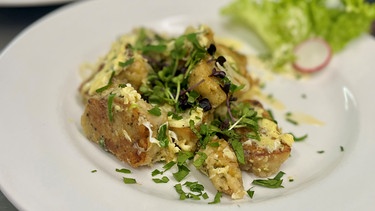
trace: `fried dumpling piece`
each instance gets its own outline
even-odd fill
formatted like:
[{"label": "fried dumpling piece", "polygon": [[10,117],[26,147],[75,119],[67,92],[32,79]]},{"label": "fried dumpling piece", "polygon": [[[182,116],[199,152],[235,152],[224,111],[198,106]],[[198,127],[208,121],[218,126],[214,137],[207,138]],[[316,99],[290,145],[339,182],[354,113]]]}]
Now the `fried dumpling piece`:
[{"label": "fried dumpling piece", "polygon": [[[276,122],[272,120],[268,112],[264,110],[262,106],[258,101],[253,100],[248,102],[249,106],[253,106],[257,112],[260,118],[258,121],[259,131],[260,140],[250,139],[241,139],[244,151],[245,160],[245,164],[240,165],[241,169],[250,172],[259,177],[268,177],[278,172],[281,166],[289,157],[291,152],[291,148],[294,141],[293,135],[286,133],[282,133]],[[249,132],[242,128],[238,132],[243,133]]]},{"label": "fried dumpling piece", "polygon": [[[267,145],[266,147],[261,143],[257,143],[257,141],[247,141],[243,143],[243,147],[245,156],[245,164],[241,165],[241,169],[250,172],[259,177],[268,177],[278,172],[282,164],[289,158],[291,150],[291,146],[284,142],[285,138],[279,138],[280,142],[276,144],[278,146],[273,149],[271,151]],[[265,142],[261,138],[261,142]],[[267,137],[269,135],[263,134]]]},{"label": "fried dumpling piece", "polygon": [[[127,163],[134,167],[148,165],[161,160],[169,161],[175,159],[175,154],[178,150],[170,140],[167,146],[161,147],[159,142],[156,138],[160,128],[164,125],[167,120],[166,113],[159,116],[154,116],[146,112],[153,107],[141,99],[139,94],[128,84],[126,87],[113,90],[111,95],[107,96],[96,95],[88,99],[84,112],[81,118],[81,123],[84,133],[88,139],[100,145],[106,150],[115,155],[118,159]],[[167,129],[165,136],[169,137]]]},{"label": "fried dumpling piece", "polygon": [[215,139],[208,144],[204,149],[200,149],[196,155],[194,159],[200,159],[201,153],[204,153],[207,157],[204,162],[198,169],[207,175],[217,190],[226,194],[230,195],[232,199],[240,199],[244,197],[245,193],[242,178],[242,174],[235,154],[228,142],[223,139]]},{"label": "fried dumpling piece", "polygon": [[[80,85],[79,90],[81,95],[84,102],[86,102],[88,98],[99,93],[107,94],[109,88],[113,88],[117,87],[122,84],[130,83],[137,91],[142,83],[142,82],[152,70],[146,59],[145,59],[139,54],[134,52],[128,53],[132,50],[124,50],[124,55],[132,54],[132,57],[128,56],[123,57],[117,56],[117,63],[112,61],[107,58],[102,61],[100,65],[97,66],[96,72],[92,75]],[[106,57],[112,56],[114,49],[111,50]],[[117,47],[120,43],[113,46]],[[105,91],[100,91],[102,89]]]}]

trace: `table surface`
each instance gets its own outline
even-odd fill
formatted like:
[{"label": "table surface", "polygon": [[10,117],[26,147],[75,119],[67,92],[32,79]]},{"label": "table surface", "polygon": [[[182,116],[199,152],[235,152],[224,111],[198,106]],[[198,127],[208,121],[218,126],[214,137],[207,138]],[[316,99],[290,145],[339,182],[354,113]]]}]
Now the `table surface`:
[{"label": "table surface", "polygon": [[[37,20],[60,7],[66,4],[57,4],[59,5],[36,7],[0,7],[0,52],[23,30]],[[4,195],[0,190],[0,211],[16,211],[17,209]],[[372,28],[372,34],[375,35],[375,21]],[[367,1],[374,2],[373,0],[369,0]]]},{"label": "table surface", "polygon": [[[64,6],[61,4],[57,5],[37,7],[0,7],[0,52],[24,29],[30,25],[37,20],[56,9],[62,6]],[[4,195],[1,191],[0,194],[0,211],[16,211],[17,209]]]}]

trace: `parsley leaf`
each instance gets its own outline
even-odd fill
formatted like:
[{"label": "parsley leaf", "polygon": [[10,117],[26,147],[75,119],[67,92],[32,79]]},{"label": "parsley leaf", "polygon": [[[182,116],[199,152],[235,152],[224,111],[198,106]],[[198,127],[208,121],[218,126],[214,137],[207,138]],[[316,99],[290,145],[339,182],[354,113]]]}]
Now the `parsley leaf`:
[{"label": "parsley leaf", "polygon": [[161,116],[161,109],[157,106],[153,107],[152,109],[148,110],[148,114],[149,113],[155,116]]},{"label": "parsley leaf", "polygon": [[117,64],[121,67],[123,67],[123,68],[128,66],[134,63],[134,58],[131,58],[126,61],[124,62],[120,62]]},{"label": "parsley leaf", "polygon": [[137,183],[136,180],[137,179],[131,178],[123,177],[123,182],[126,184],[133,184]]},{"label": "parsley leaf", "polygon": [[250,198],[253,198],[255,191],[252,190],[253,187],[250,188],[246,191]]},{"label": "parsley leaf", "polygon": [[185,151],[179,151],[177,157],[177,163],[178,165],[182,165],[188,160],[194,157],[194,153],[193,152]]},{"label": "parsley leaf", "polygon": [[244,152],[243,147],[241,142],[237,140],[233,140],[230,142],[235,153],[240,164],[245,164]]},{"label": "parsley leaf", "polygon": [[[198,168],[202,166],[207,158],[207,154],[203,152],[197,152],[196,157],[196,158],[193,163],[194,166]],[[216,143],[218,143],[217,141]]]},{"label": "parsley leaf", "polygon": [[[202,198],[204,199],[208,199],[209,198],[207,193],[205,192],[204,191],[204,186],[196,181],[197,182],[190,182],[188,181],[183,184],[183,185],[179,183],[174,186],[177,193],[180,194],[180,200],[188,199],[199,200]],[[187,187],[190,192],[186,192],[183,190],[183,186]]]},{"label": "parsley leaf", "polygon": [[222,193],[221,192],[217,192],[215,196],[213,201],[208,203],[209,204],[216,204],[221,202]]},{"label": "parsley leaf", "polygon": [[300,137],[296,137],[293,133],[289,133],[293,136],[295,142],[297,142],[304,141],[308,136],[308,134],[306,134]]},{"label": "parsley leaf", "polygon": [[115,73],[115,71],[112,71],[111,75],[107,84],[107,85],[104,86],[95,90],[96,93],[100,93],[106,90],[112,85],[112,81]]},{"label": "parsley leaf", "polygon": [[108,97],[107,107],[108,113],[108,115],[110,122],[113,122],[114,120],[112,107],[114,99],[116,95],[117,94],[110,94]]},{"label": "parsley leaf", "polygon": [[168,183],[169,182],[169,178],[165,176],[163,176],[163,177],[159,179],[160,178],[153,178],[152,180],[156,183]]},{"label": "parsley leaf", "polygon": [[273,178],[263,179],[259,179],[253,180],[252,184],[257,185],[264,187],[271,188],[285,188],[282,185],[283,180],[281,179],[285,173],[281,171]]},{"label": "parsley leaf", "polygon": [[131,170],[123,168],[121,169],[117,169],[116,167],[116,172],[124,173],[127,174],[131,173]]},{"label": "parsley leaf", "polygon": [[169,140],[167,136],[167,124],[164,124],[160,126],[158,132],[157,136],[157,140],[158,140],[161,147],[166,148],[168,146],[169,142]]},{"label": "parsley leaf", "polygon": [[173,172],[173,177],[179,182],[183,180],[189,173],[190,171],[188,167],[184,165],[178,165],[178,171],[174,173]]}]

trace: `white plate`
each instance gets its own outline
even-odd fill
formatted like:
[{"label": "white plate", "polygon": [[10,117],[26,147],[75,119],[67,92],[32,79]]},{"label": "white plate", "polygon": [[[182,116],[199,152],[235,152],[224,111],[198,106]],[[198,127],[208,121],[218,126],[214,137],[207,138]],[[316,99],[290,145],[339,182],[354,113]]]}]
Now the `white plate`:
[{"label": "white plate", "polygon": [[[154,1],[111,1],[103,0],[81,2],[66,6],[42,19],[26,30],[5,49],[0,57],[0,92],[1,96],[0,123],[1,141],[0,156],[0,186],[5,195],[21,210],[171,210],[226,210],[283,209],[294,210],[369,210],[374,205],[375,191],[375,171],[373,164],[375,157],[375,137],[373,120],[375,116],[375,100],[372,93],[374,89],[375,43],[373,38],[364,36],[354,42],[342,53],[336,56],[327,69],[313,76],[308,80],[294,80],[278,77],[266,84],[267,91],[285,104],[285,110],[274,110],[284,130],[293,132],[297,135],[308,133],[309,137],[305,142],[295,143],[291,158],[280,169],[285,172],[283,189],[264,189],[255,187],[255,197],[233,202],[224,196],[220,204],[208,205],[215,191],[209,181],[198,172],[193,171],[189,180],[197,179],[203,183],[211,198],[205,201],[180,200],[172,186],[176,183],[173,179],[167,184],[154,184],[151,180],[151,168],[136,169],[129,177],[135,177],[140,184],[134,185],[123,185],[121,173],[115,172],[116,168],[130,168],[85,139],[80,128],[80,116],[83,110],[76,90],[80,82],[79,67],[83,62],[95,62],[98,57],[104,54],[117,36],[137,26],[149,26],[164,32],[175,33],[181,32],[187,25],[202,23],[210,25],[219,36],[236,38],[249,43],[244,49],[251,50],[250,46],[258,46],[250,34],[224,23],[224,18],[218,14],[219,9],[230,1],[176,1],[172,0]],[[285,122],[283,116],[287,111],[307,113],[324,122],[324,126],[303,125],[295,126]],[[245,175],[245,187],[249,188],[253,177]],[[287,181],[289,176],[294,177],[294,182]],[[318,150],[325,150],[319,155]],[[343,153],[339,147],[344,147]]]},{"label": "white plate", "polygon": [[40,6],[53,5],[65,3],[73,1],[74,0],[0,0],[0,6],[12,7],[16,7],[35,6]]}]

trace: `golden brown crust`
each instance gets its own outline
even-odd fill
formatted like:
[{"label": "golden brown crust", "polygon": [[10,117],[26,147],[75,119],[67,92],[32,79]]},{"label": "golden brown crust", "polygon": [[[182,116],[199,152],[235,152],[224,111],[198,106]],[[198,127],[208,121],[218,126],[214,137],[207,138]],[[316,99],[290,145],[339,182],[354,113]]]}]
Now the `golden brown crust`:
[{"label": "golden brown crust", "polygon": [[[117,104],[122,106],[122,110],[116,111],[113,122],[109,121],[107,105],[108,100],[104,98],[94,97],[89,99],[84,112],[81,118],[81,122],[84,132],[88,139],[102,145],[107,150],[115,155],[118,159],[127,163],[134,167],[149,165],[161,158],[157,155],[160,154],[162,149],[156,144],[150,143],[149,139],[150,133],[148,128],[142,124],[141,119],[144,118],[141,109],[137,108],[133,108],[129,105],[124,105],[120,99],[116,98]],[[160,126],[154,122],[153,129],[154,134],[156,134],[156,130]]]},{"label": "golden brown crust", "polygon": [[207,98],[211,104],[214,109],[227,100],[226,99],[226,94],[221,88],[219,80],[215,77],[211,77],[212,71],[215,66],[215,61],[202,60],[195,66],[191,73],[189,77],[189,87],[194,87],[194,90],[198,92],[203,98]]},{"label": "golden brown crust", "polygon": [[260,147],[256,144],[244,144],[243,146],[245,158],[245,164],[239,166],[242,168],[240,169],[250,172],[259,177],[268,177],[278,172],[280,167],[289,156],[291,151],[291,147],[286,144],[282,143],[282,147],[275,151],[269,152],[264,148]]},{"label": "golden brown crust", "polygon": [[[281,140],[280,140],[280,146],[276,149],[271,151],[265,147],[261,145],[259,140],[250,141],[246,139],[242,140],[245,159],[245,164],[241,164],[240,167],[243,170],[254,174],[259,177],[268,177],[278,172],[282,164],[287,160],[290,155],[291,150],[291,146]],[[273,121],[268,111],[265,110],[260,102],[256,100],[247,100],[243,103],[248,103],[252,108],[257,108],[258,112],[261,117]],[[247,129],[239,129],[238,132],[243,134],[247,133]],[[281,134],[278,127],[274,129],[278,131],[276,132]],[[267,131],[268,133],[272,131]],[[263,135],[268,135],[267,133]],[[278,140],[274,140],[275,142]]]},{"label": "golden brown crust", "polygon": [[[230,195],[234,199],[238,199],[243,198],[245,192],[243,186],[242,178],[242,174],[238,163],[237,158],[233,150],[228,143],[228,142],[223,139],[214,140],[204,148],[199,151],[205,153],[207,157],[204,163],[199,169],[206,174],[207,174],[213,184],[217,190],[224,193]],[[211,143],[218,143],[219,146],[212,146]],[[199,159],[199,152],[195,158],[195,159]]]}]

